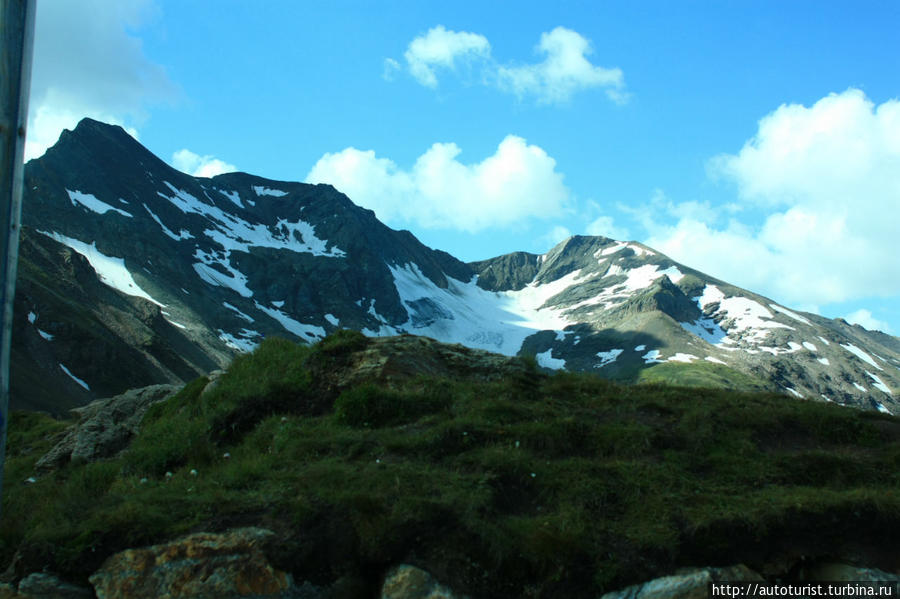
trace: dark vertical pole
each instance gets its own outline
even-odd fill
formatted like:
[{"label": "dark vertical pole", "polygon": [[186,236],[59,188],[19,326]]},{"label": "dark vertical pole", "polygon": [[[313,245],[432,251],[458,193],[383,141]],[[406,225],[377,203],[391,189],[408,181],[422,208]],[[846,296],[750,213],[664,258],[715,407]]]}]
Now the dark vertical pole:
[{"label": "dark vertical pole", "polygon": [[23,168],[25,133],[28,114],[28,96],[30,84],[35,12],[35,0],[0,0],[0,308],[2,312],[2,328],[0,332],[0,496],[2,496],[3,469],[5,461],[9,400],[10,341],[18,249],[18,242],[23,185]]}]

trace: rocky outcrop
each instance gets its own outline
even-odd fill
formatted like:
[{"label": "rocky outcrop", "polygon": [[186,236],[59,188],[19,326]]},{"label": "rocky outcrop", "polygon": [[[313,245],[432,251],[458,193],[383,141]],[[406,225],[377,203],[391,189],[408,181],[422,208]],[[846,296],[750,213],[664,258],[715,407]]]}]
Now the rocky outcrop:
[{"label": "rocky outcrop", "polygon": [[192,534],[169,543],[124,551],[111,556],[90,579],[95,589],[98,599],[152,599],[166,597],[172,599],[206,597],[225,599],[252,597],[257,599],[307,597],[315,596],[294,587],[291,575],[271,566],[263,551],[264,545],[276,535],[271,531],[259,528],[242,528],[219,534],[207,533]]},{"label": "rocky outcrop", "polygon": [[113,456],[125,449],[132,438],[137,432],[144,415],[150,406],[169,397],[180,388],[174,385],[154,385],[142,388],[130,390],[112,398],[94,401],[86,406],[71,411],[81,418],[50,451],[38,460],[35,467],[39,471],[46,471],[60,466],[70,461],[84,461],[91,462],[103,458]]},{"label": "rocky outcrop", "polygon": [[708,583],[719,582],[760,582],[764,580],[759,574],[741,564],[724,568],[704,568],[685,571],[673,575],[655,579],[603,595],[602,599],[708,599]]},{"label": "rocky outcrop", "polygon": [[401,336],[365,339],[360,336],[361,343],[342,356],[308,364],[316,379],[333,393],[366,382],[377,382],[389,385],[423,376],[451,378],[457,380],[491,381],[508,377],[527,376],[531,373],[525,362],[520,359],[470,348],[457,344],[446,344],[427,337],[400,335]]},{"label": "rocky outcrop", "polygon": [[412,565],[403,564],[393,568],[386,574],[384,583],[381,590],[380,599],[461,599],[465,596],[455,593],[447,587],[437,582],[432,575],[425,571]]}]

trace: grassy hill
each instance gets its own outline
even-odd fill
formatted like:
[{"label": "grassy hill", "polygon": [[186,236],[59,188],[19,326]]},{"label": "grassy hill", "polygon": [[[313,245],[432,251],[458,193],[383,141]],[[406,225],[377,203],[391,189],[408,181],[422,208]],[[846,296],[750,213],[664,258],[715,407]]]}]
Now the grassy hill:
[{"label": "grassy hill", "polygon": [[687,566],[745,564],[771,572],[801,558],[846,558],[890,569],[900,525],[900,422],[891,416],[760,393],[643,384],[627,386],[583,374],[542,374],[526,361],[511,360],[493,376],[483,368],[478,377],[448,376],[441,363],[467,368],[461,353],[428,354],[429,343],[400,351],[344,330],[309,348],[274,338],[239,359],[208,389],[203,377],[149,410],[139,435],[120,457],[87,464],[73,463],[26,484],[36,462],[67,424],[35,413],[15,413],[11,422],[0,531],[0,559],[20,571],[47,569],[83,581],[110,553],[196,531],[214,531],[253,523],[277,531],[280,537],[272,562],[298,579],[324,584],[349,575],[371,589],[388,566],[401,562],[418,563],[455,588],[474,596],[590,597]]}]

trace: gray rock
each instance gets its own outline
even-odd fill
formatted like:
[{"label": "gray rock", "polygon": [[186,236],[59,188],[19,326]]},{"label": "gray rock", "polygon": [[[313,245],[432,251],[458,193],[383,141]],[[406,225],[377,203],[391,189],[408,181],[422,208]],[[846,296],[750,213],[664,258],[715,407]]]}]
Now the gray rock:
[{"label": "gray rock", "polygon": [[29,575],[20,581],[18,588],[18,595],[13,595],[25,599],[92,599],[95,594],[88,588],[82,587],[67,583],[50,574],[37,572]]},{"label": "gray rock", "polygon": [[387,574],[380,595],[381,599],[462,599],[463,595],[456,594],[447,587],[440,584],[427,572],[412,565],[402,564],[391,569]]},{"label": "gray rock", "polygon": [[673,575],[658,578],[603,595],[602,599],[704,599],[708,597],[708,584],[714,582],[738,582],[763,581],[761,575],[741,564],[724,568],[705,568],[682,571]]},{"label": "gray rock", "polygon": [[154,385],[132,390],[112,398],[99,400],[71,411],[80,417],[80,421],[68,429],[64,438],[36,462],[36,470],[45,471],[61,466],[69,461],[93,462],[99,459],[114,456],[126,448],[131,439],[137,432],[144,415],[151,405],[167,398],[180,389],[176,385]]}]

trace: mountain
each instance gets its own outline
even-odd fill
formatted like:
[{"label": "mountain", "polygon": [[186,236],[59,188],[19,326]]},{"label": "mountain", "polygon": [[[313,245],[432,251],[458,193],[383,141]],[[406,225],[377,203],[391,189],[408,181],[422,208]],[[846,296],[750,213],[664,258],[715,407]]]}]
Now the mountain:
[{"label": "mountain", "polygon": [[519,252],[468,264],[421,244],[410,232],[390,229],[331,186],[275,181],[240,172],[199,179],[179,172],[156,157],[119,127],[86,119],[39,158],[26,164],[23,249],[16,303],[12,383],[12,405],[56,410],[143,384],[186,381],[205,371],[225,366],[235,354],[249,350],[267,336],[277,335],[312,342],[339,328],[355,329],[373,337],[410,333],[508,355],[533,355],[543,368],[588,371],[623,381],[674,381],[682,384],[774,390],[811,399],[900,413],[894,391],[900,389],[900,340],[839,321],[792,311],[768,299],[693,270],[641,244],[598,237],[572,236],[543,255]]}]

